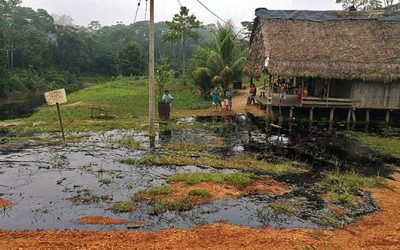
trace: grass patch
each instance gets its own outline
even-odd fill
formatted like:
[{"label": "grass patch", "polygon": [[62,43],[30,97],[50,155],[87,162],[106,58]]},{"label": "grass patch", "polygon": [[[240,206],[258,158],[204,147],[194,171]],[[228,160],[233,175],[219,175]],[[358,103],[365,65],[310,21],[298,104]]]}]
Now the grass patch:
[{"label": "grass patch", "polygon": [[396,157],[400,158],[400,137],[391,137],[373,136],[368,134],[362,133],[356,133],[355,132],[346,134],[348,136],[356,139],[364,145],[368,146],[369,147],[382,153],[389,154]]},{"label": "grass patch", "polygon": [[211,197],[211,195],[207,190],[201,189],[197,189],[193,190],[190,190],[188,193],[188,195],[193,196],[197,196],[203,198],[207,198]]},{"label": "grass patch", "polygon": [[193,206],[192,202],[185,197],[180,197],[176,199],[171,201],[165,200],[158,201],[152,208],[151,206],[149,213],[153,215],[158,215],[163,213],[167,211],[187,211],[193,208]]},{"label": "grass patch", "polygon": [[133,205],[131,201],[120,201],[115,203],[114,203],[111,209],[114,213],[128,213],[132,211],[133,209]]},{"label": "grass patch", "polygon": [[298,208],[301,203],[298,201],[294,200],[290,200],[288,201],[274,202],[268,205],[272,208],[272,209],[279,213],[283,213],[285,214],[292,213]]},{"label": "grass patch", "polygon": [[202,173],[196,172],[198,173],[179,173],[172,176],[168,179],[168,182],[182,182],[188,185],[193,185],[204,182],[214,183],[221,184],[229,184],[235,186],[241,187],[251,185],[252,181],[253,174],[243,173],[233,173],[229,174],[221,173]]},{"label": "grass patch", "polygon": [[[309,171],[306,167],[288,162],[284,162],[279,164],[272,164],[265,161],[257,160],[255,155],[247,154],[243,154],[237,155],[228,159],[223,159],[220,155],[207,152],[202,152],[182,151],[180,152],[169,152],[162,154],[159,153],[150,155],[140,159],[125,159],[121,161],[122,163],[136,165],[172,165],[183,166],[187,165],[206,166],[223,169],[236,169],[246,171],[255,171],[253,170],[263,171],[269,174],[282,175],[290,173],[301,173]],[[201,157],[193,157],[193,155],[198,155]]]},{"label": "grass patch", "polygon": [[132,150],[144,150],[144,147],[141,146],[140,142],[136,141],[133,136],[132,136],[128,135],[130,136],[125,136],[123,139],[119,140],[110,139],[108,143],[120,145]]},{"label": "grass patch", "polygon": [[110,178],[103,178],[99,180],[100,183],[104,185],[108,185],[112,183],[112,179]]},{"label": "grass patch", "polygon": [[346,206],[353,206],[357,204],[354,194],[358,189],[367,188],[386,187],[386,182],[384,178],[380,177],[366,177],[360,174],[356,173],[348,172],[342,173],[334,171],[325,173],[325,178],[320,182],[316,185],[323,191],[327,193],[327,197],[334,203],[338,203],[342,204]]},{"label": "grass patch", "polygon": [[336,212],[332,211],[318,217],[312,217],[312,221],[319,224],[319,225],[326,226],[334,226],[336,227],[345,224],[345,222],[342,216]]},{"label": "grass patch", "polygon": [[154,199],[160,196],[164,196],[169,195],[172,191],[171,187],[169,186],[153,186],[146,190],[140,191],[136,194],[134,195],[133,199],[137,201],[139,200],[143,200]]},{"label": "grass patch", "polygon": [[357,203],[355,197],[351,193],[341,191],[343,192],[329,192],[327,195],[328,197],[333,203],[342,204],[346,206],[353,206],[357,205]]},{"label": "grass patch", "polygon": [[[147,121],[148,111],[148,96],[147,79],[136,78],[127,78],[119,78],[116,80],[95,85],[68,95],[68,103],[61,105],[61,112],[66,132],[73,131],[104,131],[116,129],[140,129],[144,127],[140,126]],[[19,130],[41,132],[54,132],[59,131],[59,124],[57,112],[54,106],[49,107],[44,106],[39,111],[28,118],[15,120],[25,122],[25,125],[16,127]],[[201,97],[196,96],[195,90],[188,86],[183,86],[177,81],[172,81],[167,87],[174,96],[174,100],[173,107],[180,109],[195,109],[204,108],[210,106],[208,101]],[[100,108],[108,111],[109,115],[116,117],[111,120],[100,120],[91,118],[91,108]],[[44,122],[39,126],[32,126],[38,122]]]}]

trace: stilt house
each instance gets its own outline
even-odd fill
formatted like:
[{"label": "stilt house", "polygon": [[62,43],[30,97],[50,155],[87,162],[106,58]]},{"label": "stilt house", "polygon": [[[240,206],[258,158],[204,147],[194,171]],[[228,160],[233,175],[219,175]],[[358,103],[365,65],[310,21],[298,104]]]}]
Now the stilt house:
[{"label": "stilt house", "polygon": [[[361,109],[380,109],[389,111],[400,109],[400,12],[387,12],[377,11],[365,12],[343,11],[280,11],[261,8],[256,10],[256,17],[252,34],[248,62],[245,68],[245,73],[252,77],[258,77],[264,72],[270,73],[270,78],[266,82],[266,88],[260,91],[261,96],[257,97],[258,101],[268,107],[280,106],[293,107],[328,108],[346,108],[350,110]],[[283,104],[279,99],[278,83],[284,80],[287,85],[287,99]]]}]

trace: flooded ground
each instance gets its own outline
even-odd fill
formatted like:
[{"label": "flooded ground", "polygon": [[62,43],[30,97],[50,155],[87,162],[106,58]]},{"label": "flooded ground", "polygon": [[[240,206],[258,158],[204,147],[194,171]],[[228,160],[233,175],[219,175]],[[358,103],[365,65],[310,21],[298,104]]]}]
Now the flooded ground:
[{"label": "flooded ground", "polygon": [[3,120],[28,117],[33,114],[41,106],[45,103],[45,101],[43,93],[32,93],[28,94],[22,94],[7,98],[0,98],[0,120]]},{"label": "flooded ground", "polygon": [[[274,176],[275,179],[291,187],[294,191],[281,195],[265,195],[255,194],[237,198],[219,200],[197,205],[188,211],[168,211],[158,215],[152,215],[149,211],[154,202],[149,201],[137,202],[133,211],[128,213],[116,213],[111,210],[112,205],[119,201],[130,201],[134,194],[155,185],[165,185],[169,177],[179,172],[219,172],[230,173],[238,171],[194,166],[148,166],[135,164],[129,165],[121,163],[122,159],[130,158],[139,159],[149,154],[146,133],[131,131],[113,131],[101,133],[71,134],[67,136],[78,138],[80,142],[63,145],[48,143],[24,143],[23,147],[14,146],[10,149],[5,145],[0,148],[0,199],[9,201],[14,205],[0,208],[0,229],[21,230],[48,229],[90,229],[97,230],[120,229],[139,229],[152,231],[175,227],[190,227],[203,224],[225,221],[235,224],[256,227],[269,226],[283,228],[307,227],[314,228],[320,227],[327,228],[338,226],[334,223],[328,223],[333,213],[331,204],[315,190],[315,185],[324,171],[335,169],[339,171],[352,170],[371,176],[389,174],[385,164],[400,163],[398,159],[377,153],[340,134],[341,126],[329,131],[326,127],[315,126],[311,128],[301,125],[294,125],[279,127],[273,126],[268,129],[264,121],[249,115],[238,115],[226,117],[189,117],[176,121],[182,124],[200,123],[209,124],[209,128],[183,128],[178,130],[161,132],[157,139],[157,146],[159,151],[171,141],[178,141],[197,144],[215,140],[216,136],[224,138],[224,147],[214,148],[210,147],[209,151],[220,154],[228,160],[231,155],[246,153],[258,153],[259,157],[266,161],[272,162],[283,159],[307,164],[312,168],[306,173]],[[351,208],[341,220],[341,223],[349,223],[363,215],[379,209],[368,193],[359,191],[357,198],[362,200],[361,204]],[[80,223],[80,217],[96,216],[125,219],[130,223],[115,225],[91,225]],[[136,149],[130,149],[114,143],[125,138],[134,138],[139,144]],[[296,204],[289,213],[284,209],[279,209],[278,204]],[[266,173],[254,171],[258,176]],[[40,135],[40,137],[51,137],[54,135]]]}]

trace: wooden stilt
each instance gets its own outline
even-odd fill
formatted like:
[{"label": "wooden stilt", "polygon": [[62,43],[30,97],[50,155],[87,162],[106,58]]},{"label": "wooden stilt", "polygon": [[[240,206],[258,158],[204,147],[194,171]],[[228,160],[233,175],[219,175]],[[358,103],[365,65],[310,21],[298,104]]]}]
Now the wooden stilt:
[{"label": "wooden stilt", "polygon": [[314,108],[310,108],[309,119],[310,123],[312,123],[314,118]]},{"label": "wooden stilt", "polygon": [[370,122],[370,110],[367,109],[366,112],[366,123],[369,124]]},{"label": "wooden stilt", "polygon": [[282,109],[280,105],[279,106],[279,123],[282,123],[283,122]]},{"label": "wooden stilt", "polygon": [[348,125],[351,121],[351,119],[352,109],[348,109],[347,122]]},{"label": "wooden stilt", "polygon": [[334,116],[335,110],[333,107],[330,111],[330,120],[329,118],[330,123],[333,123],[334,119]]},{"label": "wooden stilt", "polygon": [[357,121],[355,110],[354,108],[352,111],[352,117],[353,123],[356,123]]},{"label": "wooden stilt", "polygon": [[289,116],[289,120],[290,122],[293,121],[294,109],[294,107],[291,107],[290,110]]},{"label": "wooden stilt", "polygon": [[390,113],[391,111],[390,110],[386,110],[385,119],[385,123],[389,123],[390,121]]}]

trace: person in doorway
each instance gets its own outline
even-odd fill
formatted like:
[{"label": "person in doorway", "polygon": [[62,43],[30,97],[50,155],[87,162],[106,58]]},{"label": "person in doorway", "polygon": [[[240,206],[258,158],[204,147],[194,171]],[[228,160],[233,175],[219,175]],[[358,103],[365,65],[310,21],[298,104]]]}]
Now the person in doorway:
[{"label": "person in doorway", "polygon": [[165,103],[170,104],[171,107],[171,104],[174,98],[173,97],[169,92],[170,91],[166,90],[165,89],[164,94],[162,97],[162,101]]},{"label": "person in doorway", "polygon": [[247,99],[247,105],[249,105],[253,103],[255,104],[255,99],[254,99],[257,93],[257,89],[255,85],[256,84],[251,84],[250,86],[249,95]]},{"label": "person in doorway", "polygon": [[218,109],[218,105],[220,105],[220,94],[221,96],[219,89],[218,91],[218,86],[216,86],[213,91],[212,91],[210,95],[212,99],[212,111],[214,112],[219,111]]},{"label": "person in doorway", "polygon": [[286,93],[287,89],[285,81],[283,81],[279,86],[279,96],[280,104],[284,104],[287,98],[287,94]]}]

